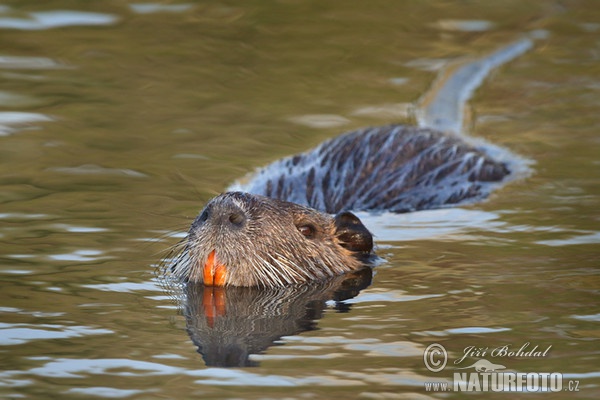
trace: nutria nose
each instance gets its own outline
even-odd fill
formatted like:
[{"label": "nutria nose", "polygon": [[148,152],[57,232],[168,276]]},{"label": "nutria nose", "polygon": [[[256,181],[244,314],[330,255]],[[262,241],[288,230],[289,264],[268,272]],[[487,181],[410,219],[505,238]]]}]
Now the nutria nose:
[{"label": "nutria nose", "polygon": [[236,226],[242,226],[245,221],[245,216],[242,210],[240,209],[239,211],[235,211],[230,213],[228,219],[230,223]]},{"label": "nutria nose", "polygon": [[217,226],[223,228],[239,228],[243,227],[247,219],[246,212],[234,201],[230,198],[222,198],[208,204],[199,216],[195,219],[193,226],[197,228],[205,224],[209,224],[211,226]]},{"label": "nutria nose", "polygon": [[229,226],[239,228],[243,226],[246,220],[246,213],[237,203],[232,197],[224,197],[222,200],[213,205],[212,210],[211,210],[216,223],[218,223],[222,226]]}]

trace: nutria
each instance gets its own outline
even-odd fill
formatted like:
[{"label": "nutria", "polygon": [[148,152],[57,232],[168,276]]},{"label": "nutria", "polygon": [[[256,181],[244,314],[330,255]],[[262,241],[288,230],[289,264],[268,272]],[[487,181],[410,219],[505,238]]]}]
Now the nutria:
[{"label": "nutria", "polygon": [[[220,195],[210,201],[192,224],[182,251],[171,264],[170,272],[182,280],[217,286],[262,286],[271,287],[313,281],[356,270],[376,259],[373,253],[372,235],[356,216],[348,211],[393,212],[397,213],[444,207],[473,202],[487,197],[490,191],[516,174],[506,161],[491,155],[492,146],[475,144],[452,129],[460,129],[462,117],[451,110],[462,110],[469,95],[491,69],[521,54],[531,46],[531,41],[523,40],[505,47],[487,57],[464,66],[447,79],[434,100],[424,107],[425,114],[422,119],[440,129],[399,125],[393,125],[357,130],[327,141],[311,151],[277,161],[260,170],[245,183],[233,185],[231,192]],[[439,125],[452,127],[444,131]],[[465,91],[455,90],[461,84]]]},{"label": "nutria", "polygon": [[[311,152],[284,159],[260,171],[256,179],[248,184],[248,192],[227,192],[211,200],[192,224],[188,234],[185,261],[176,262],[173,268],[174,274],[190,281],[219,286],[278,286],[318,280],[358,269],[374,258],[372,235],[355,215],[345,210],[403,212],[458,204],[487,196],[493,184],[502,181],[510,172],[504,163],[493,160],[482,151],[468,145],[457,138],[431,130],[399,125],[353,131],[326,142]],[[328,214],[338,212],[335,217]]]}]

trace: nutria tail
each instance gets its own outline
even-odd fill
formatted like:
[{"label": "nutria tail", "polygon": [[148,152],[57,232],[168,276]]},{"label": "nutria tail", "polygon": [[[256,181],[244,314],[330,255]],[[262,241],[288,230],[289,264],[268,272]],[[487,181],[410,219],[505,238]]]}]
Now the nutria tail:
[{"label": "nutria tail", "polygon": [[363,268],[373,256],[372,251],[373,246],[372,235],[351,212],[342,212],[334,217],[301,205],[246,193],[230,192],[216,197],[210,201],[193,223],[189,232],[185,249],[172,266],[172,273],[183,280],[217,286],[257,286],[272,287],[323,279]]},{"label": "nutria tail", "polygon": [[481,149],[475,147],[455,136],[428,129],[402,125],[391,125],[381,127],[362,129],[348,133],[325,142],[311,151],[277,161],[260,170],[246,184],[234,185],[236,189],[309,206],[324,212],[333,213],[343,210],[405,212],[447,206],[476,201],[485,198],[495,186],[509,175],[510,171],[505,163],[492,159]]}]

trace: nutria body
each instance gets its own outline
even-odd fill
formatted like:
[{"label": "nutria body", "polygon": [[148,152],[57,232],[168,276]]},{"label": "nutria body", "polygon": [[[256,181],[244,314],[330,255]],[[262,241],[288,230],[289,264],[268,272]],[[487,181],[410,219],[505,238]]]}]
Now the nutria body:
[{"label": "nutria body", "polygon": [[443,133],[429,129],[403,125],[389,125],[350,132],[325,142],[313,150],[280,160],[258,171],[248,183],[236,188],[245,191],[308,206],[327,213],[336,213],[342,210],[363,211],[389,211],[397,213],[436,208],[481,200],[511,172],[506,164],[495,160],[486,154],[484,149],[478,149],[457,136]]},{"label": "nutria body", "polygon": [[281,160],[259,171],[246,187],[247,192],[227,192],[211,200],[193,223],[189,231],[184,256],[173,266],[173,273],[189,281],[218,286],[279,286],[319,280],[359,269],[374,259],[372,236],[357,217],[345,209],[373,211],[382,210],[401,212],[454,205],[485,197],[493,186],[510,174],[507,166],[455,137],[427,129],[397,125],[353,131],[326,142],[312,151]]},{"label": "nutria body", "polygon": [[391,125],[353,131],[327,141],[311,151],[282,159],[259,170],[244,183],[235,184],[230,191],[211,200],[192,224],[181,253],[176,257],[169,270],[182,280],[216,286],[258,286],[273,287],[318,280],[360,269],[374,260],[372,236],[357,217],[345,210],[396,213],[452,206],[477,201],[487,197],[494,188],[514,176],[511,165],[490,154],[491,145],[475,145],[457,132],[463,115],[458,115],[471,93],[491,69],[521,54],[532,46],[530,40],[523,40],[505,47],[487,57],[468,64],[447,78],[429,105],[424,106],[424,121],[440,129],[399,125]]}]

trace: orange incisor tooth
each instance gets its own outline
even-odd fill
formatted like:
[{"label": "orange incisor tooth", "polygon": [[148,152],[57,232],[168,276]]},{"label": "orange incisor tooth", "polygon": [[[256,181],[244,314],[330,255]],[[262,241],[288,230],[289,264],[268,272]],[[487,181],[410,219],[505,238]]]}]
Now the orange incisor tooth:
[{"label": "orange incisor tooth", "polygon": [[222,264],[218,264],[216,261],[216,255],[214,249],[208,256],[203,271],[203,279],[204,285],[209,286],[224,286],[226,282],[226,267]]},{"label": "orange incisor tooth", "polygon": [[226,280],[226,268],[223,264],[219,264],[215,266],[214,279],[213,284],[216,286],[225,286]]}]

